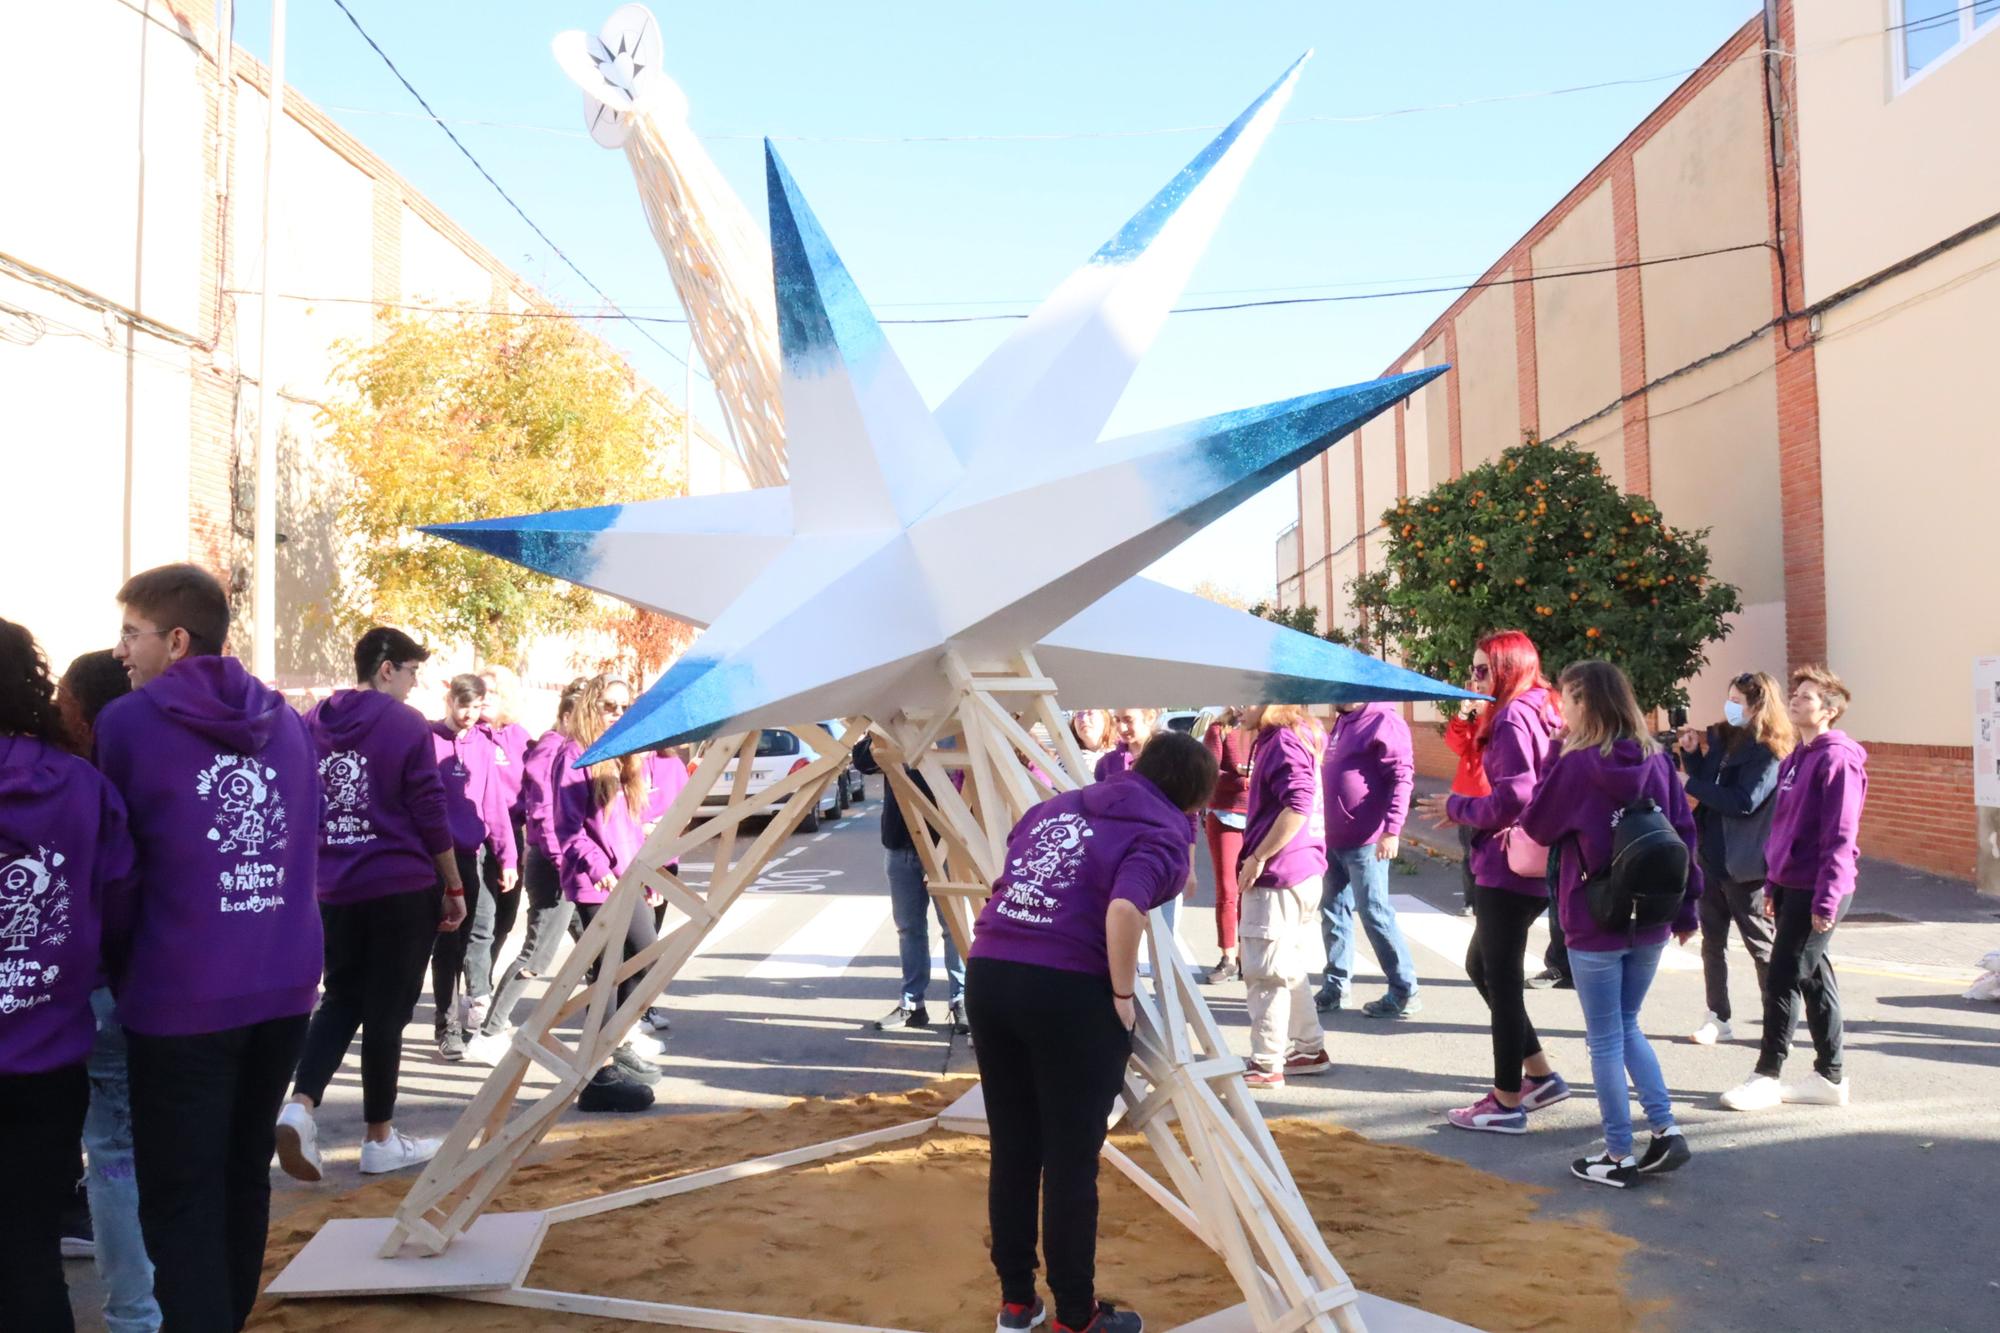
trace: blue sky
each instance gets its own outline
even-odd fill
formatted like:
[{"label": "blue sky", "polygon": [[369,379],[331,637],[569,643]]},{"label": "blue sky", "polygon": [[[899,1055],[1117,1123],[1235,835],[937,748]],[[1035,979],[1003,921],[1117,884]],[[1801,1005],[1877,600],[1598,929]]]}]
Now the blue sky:
[{"label": "blue sky", "polygon": [[[765,217],[760,135],[769,133],[881,319],[1024,311],[1089,254],[1205,143],[1209,133],[1124,133],[1227,123],[1304,49],[1316,49],[1285,120],[1357,116],[1628,79],[1622,86],[1342,123],[1283,123],[1271,137],[1190,285],[1191,303],[1435,286],[1474,278],[1673,89],[1671,74],[1696,66],[1759,8],[1750,0],[1678,0],[1670,5],[1423,3],[1372,4],[1014,3],[657,3],[670,72],[689,95],[692,124],[754,217]],[[560,28],[597,29],[615,4],[515,0],[348,0],[350,8],[443,118],[509,123],[452,127],[567,255],[632,314],[677,315],[679,307],[623,157],[581,137],[580,97],[547,54]],[[1376,376],[1451,300],[1449,294],[1173,316],[1108,428],[1125,433]],[[330,0],[289,0],[287,82],[323,107],[497,254],[561,302],[588,311],[600,304],[428,121]],[[1207,577],[1255,596],[1271,591],[1274,536],[1296,516],[1289,480],[1200,533],[1151,572],[1183,587]],[[889,326],[889,336],[929,400],[939,401],[1011,325]],[[683,369],[626,325],[595,325],[674,399],[683,397]],[[237,41],[268,58],[268,5],[240,0]],[[852,138],[1051,134],[1089,137],[958,142],[842,142]],[[654,325],[655,336],[685,355],[685,329]],[[712,398],[697,390],[695,412],[722,433]]]}]

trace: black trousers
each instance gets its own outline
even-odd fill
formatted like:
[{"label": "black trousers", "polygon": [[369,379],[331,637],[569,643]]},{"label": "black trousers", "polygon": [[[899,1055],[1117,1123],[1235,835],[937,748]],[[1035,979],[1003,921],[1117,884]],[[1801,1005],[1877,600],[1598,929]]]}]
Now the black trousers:
[{"label": "black trousers", "polygon": [[1732,924],[1741,935],[1756,972],[1760,998],[1766,989],[1772,941],[1771,923],[1763,917],[1764,885],[1761,881],[1735,882],[1728,879],[1726,873],[1705,857],[1701,859],[1706,889],[1698,903],[1707,1009],[1725,1023],[1733,1017],[1728,985],[1727,951]]},{"label": "black trousers", "polygon": [[1466,825],[1456,826],[1462,854],[1460,863],[1464,904],[1470,909],[1474,906],[1476,894],[1476,885],[1472,868],[1472,841],[1478,830]]},{"label": "black trousers", "polygon": [[989,1219],[992,1238],[991,1256],[1006,1302],[1031,1303],[1035,1298],[1038,1193],[1041,1207],[1041,1243],[1058,1320],[1082,1329],[1094,1313],[1098,1162],[1109,1114],[1131,1055],[1131,1037],[1117,1017],[1108,978],[1008,961],[976,958],[969,961],[966,997],[990,1131]]},{"label": "black trousers", "polygon": [[1550,938],[1543,957],[1545,967],[1558,973],[1565,982],[1573,983],[1566,937],[1558,912],[1551,910],[1548,915]]},{"label": "black trousers", "polygon": [[[630,958],[656,941],[657,937],[653,911],[642,903],[632,913],[628,926],[625,944],[620,961]],[[603,908],[603,904],[578,902],[575,906],[578,918],[586,930]],[[636,988],[640,974],[636,973],[617,985],[616,993],[619,1004],[623,1004]]]},{"label": "black trousers", "polygon": [[1544,899],[1481,885],[1474,890],[1475,926],[1466,961],[1466,972],[1489,1009],[1494,1061],[1494,1086],[1504,1093],[1519,1094],[1524,1060],[1541,1052],[1541,1044],[1527,1013],[1524,994],[1523,957],[1530,926],[1549,904]]},{"label": "black trousers", "polygon": [[134,1157],[142,1235],[155,1268],[155,1292],[166,1333],[208,1333],[241,1329],[257,1296],[269,1222],[269,1170],[275,1147],[275,1121],[303,1044],[309,1018],[303,1014],[207,1034],[161,1037],[128,1031]]},{"label": "black trousers", "polygon": [[1835,915],[1835,928],[1819,934],[1812,931],[1812,892],[1773,884],[1768,887],[1776,918],[1764,996],[1764,1023],[1761,1050],[1755,1073],[1777,1078],[1788,1053],[1802,999],[1815,1050],[1814,1069],[1836,1084],[1842,1080],[1843,1026],[1838,983],[1828,952],[1832,939],[1853,900],[1851,895],[1842,901]]},{"label": "black trousers", "polygon": [[69,1333],[74,1327],[60,1250],[61,1226],[75,1191],[75,1157],[89,1096],[89,1083],[83,1062],[46,1072],[0,1075],[0,1141],[8,1146],[4,1188],[0,1188],[0,1328]]},{"label": "black trousers", "polygon": [[364,1118],[370,1125],[392,1121],[398,1089],[403,1031],[421,994],[425,968],[437,936],[442,904],[441,884],[356,903],[321,906],[326,958],[322,997],[308,1028],[293,1090],[321,1103],[326,1087],[341,1064],[358,1029],[362,1035],[361,1065]]},{"label": "black trousers", "polygon": [[482,1027],[484,1034],[499,1034],[530,980],[547,974],[574,913],[575,905],[562,896],[557,867],[540,849],[529,847],[524,851],[522,894],[526,896],[527,910],[524,937],[519,951],[500,974],[495,989],[495,998]]},{"label": "black trousers", "polygon": [[461,882],[467,895],[467,917],[456,931],[434,933],[431,966],[435,1032],[441,1038],[448,1028],[456,1026],[456,1003],[460,982],[466,967],[468,944],[473,926],[472,913],[475,896],[479,894],[483,864],[493,859],[484,847],[474,852],[458,851],[454,853]]}]

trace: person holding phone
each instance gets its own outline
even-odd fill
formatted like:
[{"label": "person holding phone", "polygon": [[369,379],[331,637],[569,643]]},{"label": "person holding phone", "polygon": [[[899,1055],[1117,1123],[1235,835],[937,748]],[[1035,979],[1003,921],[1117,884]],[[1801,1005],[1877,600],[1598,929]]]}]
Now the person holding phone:
[{"label": "person holding phone", "polygon": [[1028,810],[1009,835],[1004,870],[979,918],[968,964],[967,999],[990,1133],[989,1213],[991,1257],[1001,1285],[1000,1330],[1029,1330],[1049,1318],[1036,1289],[1037,1210],[1047,1222],[1041,1238],[1058,1333],[1141,1333],[1140,1316],[1097,1299],[1094,1285],[1098,1158],[1131,1052],[1139,944],[1148,913],[1180,893],[1189,872],[1188,817],[1206,803],[1217,779],[1217,762],[1199,740],[1165,731],[1147,742],[1127,775],[1056,795]]}]

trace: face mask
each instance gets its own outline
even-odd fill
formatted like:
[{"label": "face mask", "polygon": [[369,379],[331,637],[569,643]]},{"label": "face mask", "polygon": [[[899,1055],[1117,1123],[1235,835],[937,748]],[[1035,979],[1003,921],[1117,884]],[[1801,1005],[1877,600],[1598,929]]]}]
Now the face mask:
[{"label": "face mask", "polygon": [[1724,719],[1732,727],[1742,727],[1745,720],[1745,710],[1744,705],[1732,699],[1725,702],[1724,709]]}]

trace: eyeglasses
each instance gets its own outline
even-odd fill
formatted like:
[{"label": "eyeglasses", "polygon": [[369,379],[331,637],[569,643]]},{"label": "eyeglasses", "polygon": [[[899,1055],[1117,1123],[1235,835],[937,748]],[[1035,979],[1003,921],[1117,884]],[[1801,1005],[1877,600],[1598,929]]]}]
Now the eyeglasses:
[{"label": "eyeglasses", "polygon": [[606,700],[601,704],[602,711],[608,714],[621,715],[628,710],[629,705]]},{"label": "eyeglasses", "polygon": [[137,638],[149,635],[165,636],[172,633],[171,629],[162,630],[154,629],[152,630],[124,630],[118,636],[118,642],[129,648]]}]

